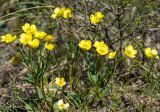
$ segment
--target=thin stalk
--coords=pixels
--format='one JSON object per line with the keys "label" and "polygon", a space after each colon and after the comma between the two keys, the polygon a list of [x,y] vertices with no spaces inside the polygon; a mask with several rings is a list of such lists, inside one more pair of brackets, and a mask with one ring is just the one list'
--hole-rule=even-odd
{"label": "thin stalk", "polygon": [[[40,65],[41,75],[40,81],[41,83],[41,88],[44,98],[44,100],[48,107],[48,109],[50,109],[49,111],[51,111],[51,110],[50,106],[51,106],[49,102],[47,101],[45,92],[44,88],[45,90],[44,85],[45,85],[44,82],[44,76],[46,69],[47,63],[48,65],[48,59],[49,61],[48,57],[50,53],[47,54],[46,62],[44,62],[42,61],[41,60],[44,60],[45,55],[44,57],[45,52],[44,54],[45,51],[46,50],[41,48],[40,50],[40,61],[41,61],[40,64],[39,67]],[[43,65],[44,64],[46,65]]]}
{"label": "thin stalk", "polygon": [[7,17],[11,15],[13,15],[17,13],[19,13],[25,11],[26,11],[34,9],[47,8],[54,8],[54,6],[35,6],[37,7],[32,7],[20,10],[10,13],[6,15],[0,17],[0,19]]}
{"label": "thin stalk", "polygon": [[30,70],[33,76],[33,71],[32,58],[32,52],[30,47],[29,49],[29,58],[30,66]]}
{"label": "thin stalk", "polygon": [[73,69],[73,65],[69,65],[69,75],[70,85],[70,89],[72,92],[72,86],[73,80],[72,75]]}
{"label": "thin stalk", "polygon": [[44,81],[44,77],[42,76],[41,84],[42,88],[41,87],[44,98],[44,100],[46,103],[48,107],[47,108],[51,110],[51,107],[49,106],[51,106],[48,101],[47,102],[46,95],[44,89],[44,84],[45,86]]}
{"label": "thin stalk", "polygon": [[154,77],[152,73],[151,73],[155,63],[155,60],[153,60],[150,67],[148,75],[151,75],[151,82],[153,85],[153,81]]}
{"label": "thin stalk", "polygon": [[[36,92],[37,93],[38,93],[37,86],[37,84],[34,84],[34,85]],[[42,104],[40,102],[40,106],[43,111],[44,109],[44,108]],[[38,95],[38,100],[40,100],[39,96]]]}
{"label": "thin stalk", "polygon": [[18,5],[25,5],[29,4],[36,5],[48,5],[50,4],[36,2],[18,2]]}
{"label": "thin stalk", "polygon": [[[51,110],[51,112],[54,112],[54,109],[53,108],[54,102],[52,98],[52,102],[50,106]],[[57,94],[60,88],[58,87],[55,93],[54,98],[58,97],[57,96]]]}
{"label": "thin stalk", "polygon": [[[7,19],[0,21],[0,24],[3,23],[7,22],[11,20],[15,20],[16,18],[23,17],[25,15],[21,15],[19,16],[15,16],[8,19]],[[0,18],[1,18],[1,17],[0,16]]]}

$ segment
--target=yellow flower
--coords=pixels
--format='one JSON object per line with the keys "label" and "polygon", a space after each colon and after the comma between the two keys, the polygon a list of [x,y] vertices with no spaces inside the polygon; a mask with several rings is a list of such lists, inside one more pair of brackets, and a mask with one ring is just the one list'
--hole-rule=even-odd
{"label": "yellow flower", "polygon": [[92,14],[90,17],[91,22],[92,24],[96,24],[101,22],[96,16]]}
{"label": "yellow flower", "polygon": [[93,46],[97,48],[97,47],[105,45],[104,41],[100,41],[99,43],[99,41],[95,41],[94,45]]}
{"label": "yellow flower", "polygon": [[57,7],[58,8],[55,8],[52,15],[50,16],[54,19],[58,18],[62,16],[63,16],[63,11],[64,13],[65,8],[61,8]]}
{"label": "yellow flower", "polygon": [[79,44],[79,47],[85,50],[90,50],[92,45],[90,44],[92,44],[90,40],[81,40]]}
{"label": "yellow flower", "polygon": [[66,82],[64,78],[59,78],[57,77],[55,81],[55,82],[58,86],[63,87],[65,84],[66,86]]}
{"label": "yellow flower", "polygon": [[47,33],[43,31],[37,31],[36,30],[35,35],[36,38],[41,40],[42,39],[47,35]]}
{"label": "yellow flower", "polygon": [[137,50],[134,49],[132,45],[129,45],[125,47],[124,53],[127,57],[131,58],[135,58],[137,53]]}
{"label": "yellow flower", "polygon": [[28,43],[31,48],[38,48],[40,43],[41,42],[37,39],[34,39]]}
{"label": "yellow flower", "polygon": [[3,43],[4,42],[8,44],[11,43],[15,41],[17,37],[16,35],[13,36],[12,34],[8,34],[6,35],[1,37]]}
{"label": "yellow flower", "polygon": [[55,48],[54,44],[50,44],[46,43],[45,46],[45,48],[49,50],[53,50]]}
{"label": "yellow flower", "polygon": [[53,38],[55,38],[51,35],[47,35],[46,37],[45,35],[45,41],[49,42],[53,42]]}
{"label": "yellow flower", "polygon": [[22,26],[22,30],[26,33],[34,34],[37,30],[36,25],[32,24],[31,26],[29,23],[26,23],[26,24]]}
{"label": "yellow flower", "polygon": [[152,49],[148,47],[145,49],[145,53],[147,57],[151,59],[154,58],[159,58],[158,53],[159,52],[155,49]]}
{"label": "yellow flower", "polygon": [[67,19],[68,18],[72,18],[73,17],[72,10],[68,8],[61,8],[57,7],[56,9],[55,7],[53,14],[50,16],[55,19],[61,17],[63,17]]}
{"label": "yellow flower", "polygon": [[65,9],[63,13],[63,17],[67,19],[68,18],[72,18],[73,17],[72,10],[68,8],[66,9]]}
{"label": "yellow flower", "polygon": [[33,34],[37,31],[36,25],[32,24],[30,27],[30,33]]}
{"label": "yellow flower", "polygon": [[31,34],[23,33],[20,35],[20,39],[19,40],[23,45],[27,45],[32,39],[32,35]]}
{"label": "yellow flower", "polygon": [[97,18],[101,19],[105,18],[104,14],[101,12],[96,12],[95,15]]}
{"label": "yellow flower", "polygon": [[105,16],[101,13],[103,12],[96,12],[96,13],[91,15],[90,18],[91,23],[93,24],[97,24],[102,22],[103,18],[105,18]]}
{"label": "yellow flower", "polygon": [[29,23],[25,23],[22,27],[22,30],[27,33],[28,31],[29,33],[30,28],[30,24]]}
{"label": "yellow flower", "polygon": [[108,46],[103,42],[105,41],[95,41],[94,45],[92,46],[96,47],[96,50],[98,54],[102,55],[106,55],[109,51],[108,48],[109,50]]}
{"label": "yellow flower", "polygon": [[96,49],[97,53],[101,55],[105,55],[109,52],[108,47],[107,45],[101,45],[103,46],[98,46]]}
{"label": "yellow flower", "polygon": [[110,52],[108,55],[109,60],[110,59],[114,59],[117,53],[116,52],[115,50],[114,52]]}
{"label": "yellow flower", "polygon": [[69,103],[64,103],[63,100],[59,100],[57,103],[57,105],[60,110],[67,109],[68,109],[69,105]]}

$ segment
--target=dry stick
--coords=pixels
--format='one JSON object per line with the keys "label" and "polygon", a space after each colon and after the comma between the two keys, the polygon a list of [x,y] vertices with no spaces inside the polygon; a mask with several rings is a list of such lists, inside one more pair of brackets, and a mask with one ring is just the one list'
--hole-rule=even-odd
{"label": "dry stick", "polygon": [[[123,38],[122,40],[125,40],[126,38],[135,36],[139,31],[140,27],[141,29],[141,25],[142,25],[147,22],[147,20],[143,22],[143,24],[142,22],[140,26],[139,24],[135,29],[135,30],[131,32],[131,33],[124,37]],[[115,39],[111,42],[114,43],[115,43],[119,41],[121,39],[119,38],[120,39]],[[145,30],[143,36],[141,37],[144,37],[148,30]],[[124,30],[124,29],[123,28],[123,30]],[[122,31],[122,30],[121,29],[121,31]]]}
{"label": "dry stick", "polygon": [[[146,53],[142,52],[142,65],[146,64],[145,63],[145,58],[146,60],[145,55],[145,54]],[[145,30],[142,35],[142,39],[146,36],[147,32],[146,30]],[[143,42],[143,46],[146,46],[144,44]]]}
{"label": "dry stick", "polygon": [[123,33],[121,29],[122,29],[120,18],[121,15],[118,14],[117,17],[118,27],[120,35],[120,50],[121,56],[123,51],[122,50],[123,38]]}
{"label": "dry stick", "polygon": [[116,13],[114,12],[112,7],[111,6],[110,4],[108,9],[107,5],[100,0],[100,4],[101,4],[105,7],[106,11],[107,9],[110,13],[111,11],[114,15]]}
{"label": "dry stick", "polygon": [[109,36],[108,33],[108,29],[106,27],[105,31],[106,37],[108,40],[109,47],[114,50],[112,43],[112,41]]}
{"label": "dry stick", "polygon": [[33,9],[46,8],[54,8],[54,6],[36,6],[38,7],[33,7],[20,10],[16,11],[6,15],[0,17],[0,19],[7,17],[11,15],[13,15],[17,13],[19,13],[25,11],[32,10]]}
{"label": "dry stick", "polygon": [[112,41],[109,35],[108,34],[109,28],[111,27],[116,23],[117,19],[117,17],[111,24],[104,28],[103,29],[105,32],[107,40],[108,38],[109,47],[113,49],[114,51],[114,48],[112,44]]}
{"label": "dry stick", "polygon": [[[119,44],[120,48],[120,54],[122,57],[123,53],[123,47],[122,49],[123,45],[123,39],[124,41],[123,36],[122,26],[120,18],[124,13],[125,11],[123,7],[121,13],[119,10],[117,14],[115,14],[117,22],[118,22],[119,35],[120,43],[119,42],[120,46]],[[121,70],[123,66],[123,64],[122,62],[124,61],[120,60],[119,60],[119,65],[118,65]],[[121,73],[119,74],[122,74],[123,70],[119,72]]]}
{"label": "dry stick", "polygon": [[87,31],[87,26],[88,28],[87,23],[87,18],[88,14],[87,16],[88,12],[87,10],[88,6],[89,0],[86,0],[85,3],[86,3],[85,6],[85,28],[84,26],[85,30],[85,37],[86,39]]}
{"label": "dry stick", "polygon": [[[108,33],[109,28],[112,27],[118,20],[118,26],[120,33],[120,45],[121,55],[122,53],[122,46],[123,38],[122,40],[123,36],[123,33],[121,29],[122,29],[120,21],[121,14],[122,16],[124,12],[124,8],[123,11],[121,13],[117,14],[112,10],[114,9],[110,9],[110,11],[107,7],[107,11],[108,10],[114,14],[117,18],[108,26],[103,29],[104,31],[105,29],[106,37],[107,38],[109,43],[109,47],[113,49],[114,50],[112,43],[112,41],[109,36]],[[110,8],[111,8],[111,7],[110,6]]]}

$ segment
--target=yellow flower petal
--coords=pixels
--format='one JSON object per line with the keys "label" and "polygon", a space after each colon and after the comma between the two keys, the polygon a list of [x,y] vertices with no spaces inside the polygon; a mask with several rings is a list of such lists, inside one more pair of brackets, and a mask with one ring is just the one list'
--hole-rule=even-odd
{"label": "yellow flower petal", "polygon": [[67,84],[66,83],[66,82],[64,78],[58,78],[58,76],[55,80],[55,82],[58,86],[62,87]]}
{"label": "yellow flower petal", "polygon": [[38,48],[40,43],[41,42],[37,39],[34,39],[28,43],[31,48]]}
{"label": "yellow flower petal", "polygon": [[92,44],[90,40],[81,40],[79,43],[79,47],[85,50],[90,50],[92,46],[91,44]]}
{"label": "yellow flower petal", "polygon": [[102,14],[103,13],[99,11],[94,14],[92,14],[91,13],[90,18],[91,23],[96,25],[97,24],[101,23],[104,17],[106,17]]}
{"label": "yellow flower petal", "polygon": [[36,30],[35,35],[36,38],[42,40],[40,39],[44,39],[47,34],[46,32],[42,31],[37,31]]}
{"label": "yellow flower petal", "polygon": [[114,59],[116,55],[116,51],[112,52],[110,52],[108,56],[109,59]]}
{"label": "yellow flower petal", "polygon": [[159,58],[158,53],[159,52],[155,49],[152,49],[148,47],[143,51],[145,51],[145,55],[149,58],[151,59],[155,58]]}
{"label": "yellow flower petal", "polygon": [[30,34],[23,33],[20,35],[20,39],[19,40],[23,45],[27,45],[32,39],[32,35]]}
{"label": "yellow flower petal", "polygon": [[6,43],[9,44],[15,41],[17,37],[15,34],[14,36],[11,34],[7,34],[1,37],[3,43],[4,42]]}
{"label": "yellow flower petal", "polygon": [[31,26],[29,23],[25,23],[22,27],[22,30],[26,33],[34,34],[37,30],[36,25],[32,24]]}
{"label": "yellow flower petal", "polygon": [[52,35],[49,35],[45,36],[45,41],[50,42],[50,43],[54,41],[54,37]]}
{"label": "yellow flower petal", "polygon": [[68,18],[72,18],[73,16],[71,9],[68,8],[64,10],[63,13],[63,17],[67,19]]}
{"label": "yellow flower petal", "polygon": [[97,48],[97,47],[105,45],[104,41],[100,41],[99,43],[99,41],[95,41],[94,45],[93,46]]}
{"label": "yellow flower petal", "polygon": [[45,46],[45,48],[49,50],[53,50],[55,48],[54,44],[50,44],[46,43]]}
{"label": "yellow flower petal", "polygon": [[131,58],[135,58],[137,53],[137,50],[134,49],[132,45],[129,45],[125,47],[125,49],[124,53],[127,57]]}
{"label": "yellow flower petal", "polygon": [[108,54],[109,50],[108,51],[108,46],[100,46],[96,48],[97,53],[101,55],[105,55]]}

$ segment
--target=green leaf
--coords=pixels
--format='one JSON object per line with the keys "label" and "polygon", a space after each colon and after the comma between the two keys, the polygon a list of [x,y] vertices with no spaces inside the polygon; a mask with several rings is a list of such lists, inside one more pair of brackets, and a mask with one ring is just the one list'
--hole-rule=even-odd
{"label": "green leaf", "polygon": [[28,104],[26,102],[25,108],[27,111],[28,112],[33,112],[32,107]]}
{"label": "green leaf", "polygon": [[81,101],[75,92],[69,92],[67,95],[68,100],[72,102],[72,104],[73,104],[77,107],[79,108],[81,103]]}
{"label": "green leaf", "polygon": [[27,74],[26,78],[25,79],[28,83],[33,84],[34,84],[34,78],[31,74]]}
{"label": "green leaf", "polygon": [[97,88],[93,87],[94,88],[90,88],[89,94],[92,95],[96,95],[97,93]]}
{"label": "green leaf", "polygon": [[102,96],[107,96],[109,93],[110,88],[106,87],[101,91]]}
{"label": "green leaf", "polygon": [[46,95],[46,100],[50,102],[52,102],[52,98],[47,96]]}
{"label": "green leaf", "polygon": [[43,95],[41,90],[38,86],[37,88],[37,92],[39,93],[37,93],[40,99],[43,99]]}
{"label": "green leaf", "polygon": [[94,85],[97,85],[98,80],[98,76],[97,75],[93,75],[90,73],[86,74],[88,75],[88,78],[90,82]]}
{"label": "green leaf", "polygon": [[142,18],[138,17],[134,19],[136,20],[134,21],[136,25],[142,24],[141,23],[141,19]]}

